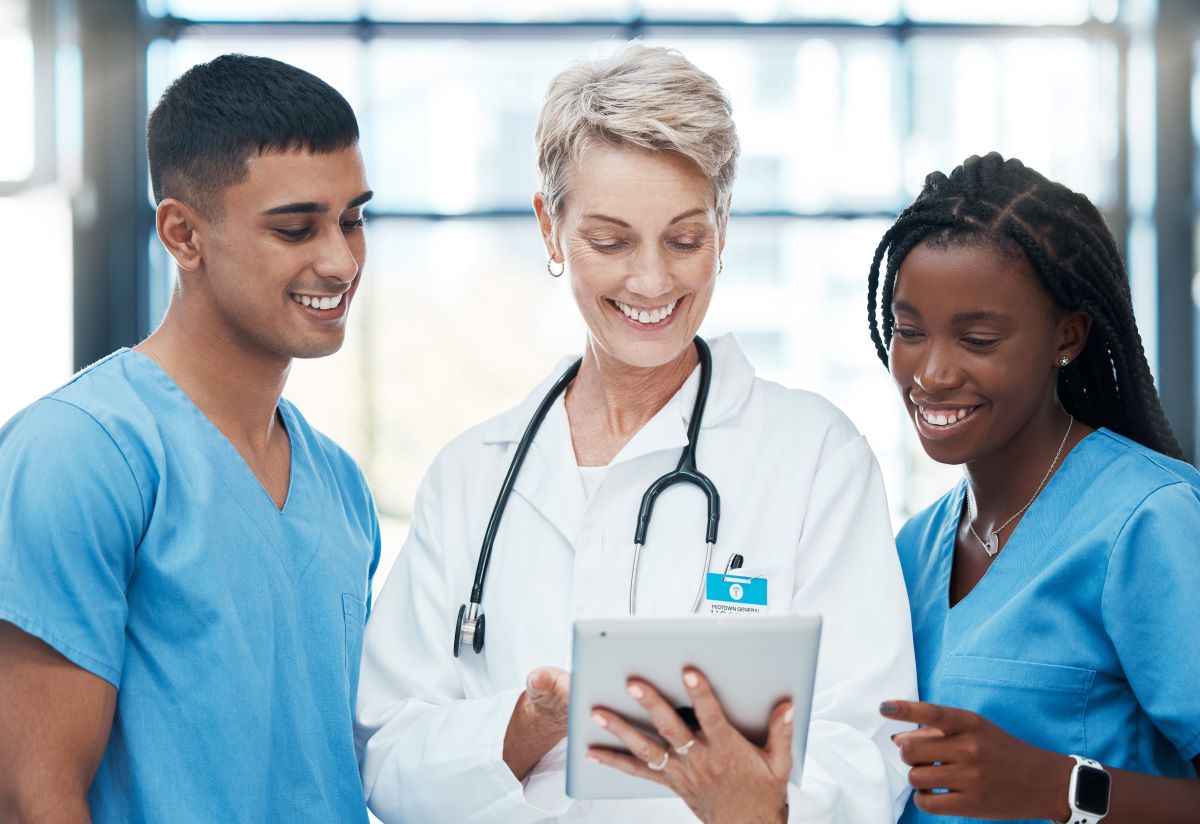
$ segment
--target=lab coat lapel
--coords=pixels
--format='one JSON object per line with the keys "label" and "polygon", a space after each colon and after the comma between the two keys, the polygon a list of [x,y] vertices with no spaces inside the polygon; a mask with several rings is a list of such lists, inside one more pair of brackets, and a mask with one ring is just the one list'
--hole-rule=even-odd
{"label": "lab coat lapel", "polygon": [[586,502],[574,454],[568,420],[561,396],[547,415],[530,449],[514,487],[514,492],[536,509],[572,546],[576,544]]}
{"label": "lab coat lapel", "polygon": [[[563,399],[560,395],[548,413],[531,445],[514,486],[514,494],[526,501],[573,546],[576,542],[585,502],[581,480],[578,473]],[[577,357],[569,357],[561,360],[547,377],[516,407],[496,419],[482,434],[484,443],[508,444],[507,459],[510,463],[526,428],[547,392]]]}

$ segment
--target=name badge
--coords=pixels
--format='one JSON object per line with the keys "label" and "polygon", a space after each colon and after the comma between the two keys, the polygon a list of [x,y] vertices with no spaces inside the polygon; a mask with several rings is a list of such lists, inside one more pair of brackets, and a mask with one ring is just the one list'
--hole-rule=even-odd
{"label": "name badge", "polygon": [[748,577],[709,572],[706,578],[706,597],[711,615],[746,615],[766,612],[768,601],[768,579],[764,577]]}

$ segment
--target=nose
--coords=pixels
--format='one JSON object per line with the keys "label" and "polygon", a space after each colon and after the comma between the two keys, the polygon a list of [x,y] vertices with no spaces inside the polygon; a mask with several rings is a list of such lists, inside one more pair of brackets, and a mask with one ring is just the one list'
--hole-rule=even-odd
{"label": "nose", "polygon": [[952,348],[935,344],[925,346],[922,354],[914,365],[914,380],[924,393],[931,396],[958,388],[963,382],[962,372],[955,360]]}
{"label": "nose", "polygon": [[652,248],[643,248],[633,261],[634,271],[626,280],[626,288],[633,293],[649,299],[654,299],[671,291],[674,286],[674,279],[670,271],[670,264],[665,254],[660,250]]}
{"label": "nose", "polygon": [[334,279],[344,283],[352,281],[359,271],[360,265],[360,256],[356,255],[355,238],[358,238],[358,247],[361,247],[361,235],[346,235],[338,225],[333,231],[325,232],[316,249],[317,257],[313,264],[313,268],[318,277]]}

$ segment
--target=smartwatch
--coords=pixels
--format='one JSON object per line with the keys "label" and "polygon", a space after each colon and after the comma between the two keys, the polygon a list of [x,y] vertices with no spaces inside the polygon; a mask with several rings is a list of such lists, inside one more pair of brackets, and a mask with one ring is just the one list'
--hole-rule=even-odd
{"label": "smartwatch", "polygon": [[1071,811],[1070,824],[1097,824],[1109,813],[1111,777],[1098,762],[1076,755],[1069,755],[1076,762],[1069,781],[1068,801]]}

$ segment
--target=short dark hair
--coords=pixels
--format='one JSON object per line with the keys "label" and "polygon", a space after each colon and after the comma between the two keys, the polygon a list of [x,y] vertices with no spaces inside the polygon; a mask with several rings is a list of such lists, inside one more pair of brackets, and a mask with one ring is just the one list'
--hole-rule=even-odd
{"label": "short dark hair", "polygon": [[1097,209],[1086,196],[1048,179],[1017,160],[994,153],[969,158],[947,176],[937,171],[927,176],[923,190],[886,233],[876,249],[868,277],[868,323],[877,354],[886,367],[895,323],[891,301],[900,265],[908,253],[921,242],[940,247],[988,243],[1002,252],[1026,256],[1042,288],[1060,311],[1084,310],[1094,321],[1085,346],[1075,361],[1059,370],[1057,393],[1066,411],[1093,428],[1106,427],[1161,453],[1185,459],[1157,395],[1133,311],[1127,274],[1116,242]]}
{"label": "short dark hair", "polygon": [[167,198],[178,198],[211,217],[219,212],[221,192],[245,177],[247,159],[262,152],[303,150],[318,153],[338,151],[356,143],[360,137],[356,117],[344,97],[329,84],[307,72],[277,60],[239,54],[228,54],[192,67],[169,86],[150,115],[147,128],[147,149],[151,181],[156,204]]}

